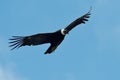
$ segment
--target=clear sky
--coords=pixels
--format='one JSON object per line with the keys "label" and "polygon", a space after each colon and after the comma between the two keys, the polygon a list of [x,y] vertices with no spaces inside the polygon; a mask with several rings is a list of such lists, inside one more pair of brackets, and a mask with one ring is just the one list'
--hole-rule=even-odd
{"label": "clear sky", "polygon": [[[4,0],[0,0],[0,80],[120,80],[120,8],[120,0],[58,0]],[[49,55],[44,55],[45,50],[50,46],[48,44],[37,46],[30,47],[28,46],[18,49],[11,51],[9,47],[8,40],[12,36],[25,36],[34,34],[39,33],[48,32],[52,32],[65,27],[74,20],[84,14],[89,10],[90,6],[92,6],[91,16],[86,24],[83,24],[78,26],[70,32],[62,43],[56,50],[56,51]]]}

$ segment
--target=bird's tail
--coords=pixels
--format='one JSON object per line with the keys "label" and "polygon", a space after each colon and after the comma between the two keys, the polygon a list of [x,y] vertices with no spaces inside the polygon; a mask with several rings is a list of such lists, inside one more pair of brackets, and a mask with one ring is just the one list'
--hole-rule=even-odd
{"label": "bird's tail", "polygon": [[54,50],[58,47],[57,46],[51,45],[50,46],[44,54],[50,54],[54,51],[56,51]]}

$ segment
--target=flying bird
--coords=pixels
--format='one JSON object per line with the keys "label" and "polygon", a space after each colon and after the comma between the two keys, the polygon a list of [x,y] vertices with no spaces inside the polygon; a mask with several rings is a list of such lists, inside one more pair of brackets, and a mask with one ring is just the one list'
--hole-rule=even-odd
{"label": "flying bird", "polygon": [[66,27],[63,29],[58,30],[54,32],[48,33],[40,33],[28,36],[12,36],[12,38],[8,40],[12,40],[8,43],[10,43],[10,46],[8,47],[12,47],[11,51],[12,50],[16,48],[19,48],[23,46],[32,46],[39,45],[43,44],[50,43],[50,45],[48,49],[46,50],[44,54],[49,54],[53,52],[54,50],[55,52],[55,50],[61,43],[64,39],[66,35],[67,34],[74,28],[78,25],[83,23],[84,25],[86,21],[88,21],[89,16],[90,18],[90,14],[91,8],[87,13],[82,16],[78,18]]}

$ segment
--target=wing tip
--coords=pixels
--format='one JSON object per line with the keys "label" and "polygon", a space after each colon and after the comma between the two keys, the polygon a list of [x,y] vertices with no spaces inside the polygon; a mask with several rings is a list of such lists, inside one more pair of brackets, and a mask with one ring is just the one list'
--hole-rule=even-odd
{"label": "wing tip", "polygon": [[13,37],[8,40],[10,40],[9,45],[10,43],[9,47],[13,47],[9,50],[13,50],[17,48],[17,49],[21,47],[22,45],[23,47],[23,38],[25,37],[19,36],[11,36]]}
{"label": "wing tip", "polygon": [[90,6],[89,11],[88,10],[87,14],[90,15],[92,10],[92,6]]}

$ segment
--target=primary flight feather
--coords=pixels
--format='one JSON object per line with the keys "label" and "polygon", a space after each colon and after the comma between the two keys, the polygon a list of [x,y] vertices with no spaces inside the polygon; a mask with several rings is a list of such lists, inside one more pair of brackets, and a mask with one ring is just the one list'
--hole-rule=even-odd
{"label": "primary flight feather", "polygon": [[53,52],[60,44],[64,39],[67,33],[68,35],[69,31],[70,31],[75,27],[80,24],[85,23],[85,21],[88,21],[89,16],[90,18],[90,14],[91,8],[88,12],[74,21],[65,28],[54,32],[48,33],[41,33],[28,36],[12,36],[12,38],[8,40],[10,40],[12,41],[8,43],[12,44],[9,46],[14,48],[10,49],[12,50],[16,48],[19,48],[23,46],[39,45],[41,44],[50,43],[50,47],[46,50],[45,54],[49,54]]}

